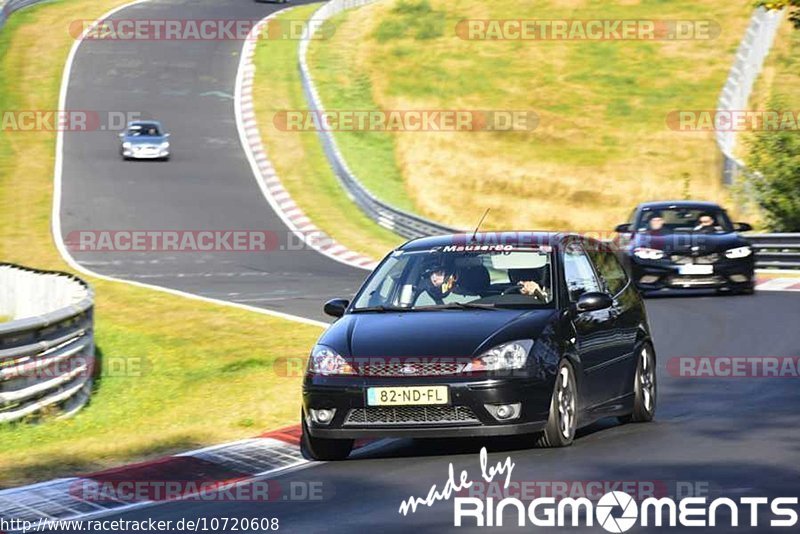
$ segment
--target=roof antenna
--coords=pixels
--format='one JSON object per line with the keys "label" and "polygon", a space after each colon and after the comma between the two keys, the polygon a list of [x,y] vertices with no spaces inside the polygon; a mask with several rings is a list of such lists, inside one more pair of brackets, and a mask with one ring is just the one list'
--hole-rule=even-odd
{"label": "roof antenna", "polygon": [[484,220],[488,214],[491,208],[487,208],[478,223],[474,231],[472,236],[471,241],[475,241],[476,239],[476,235],[478,232]]}

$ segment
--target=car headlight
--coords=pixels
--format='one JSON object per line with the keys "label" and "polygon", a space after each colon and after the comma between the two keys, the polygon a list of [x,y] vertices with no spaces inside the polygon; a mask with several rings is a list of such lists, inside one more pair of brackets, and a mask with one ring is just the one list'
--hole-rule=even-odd
{"label": "car headlight", "polygon": [[160,144],[160,150],[164,150],[169,148],[170,145],[169,142],[164,142]]}
{"label": "car headlight", "polygon": [[122,145],[123,148],[125,149],[129,149],[133,146],[132,145],[130,142],[124,142]]}
{"label": "car headlight", "polygon": [[466,372],[522,369],[524,367],[530,350],[533,345],[533,340],[517,340],[496,346],[486,351],[479,356],[473,359],[471,363],[467,364],[463,370]]}
{"label": "car headlight", "polygon": [[664,251],[662,250],[643,247],[638,248],[634,249],[634,255],[639,258],[643,259],[654,260],[662,259],[664,256]]}
{"label": "car headlight", "polygon": [[311,374],[330,375],[351,375],[355,374],[353,367],[340,355],[332,349],[323,345],[317,345],[313,349],[309,359],[308,370]]}
{"label": "car headlight", "polygon": [[736,259],[748,257],[752,254],[752,250],[750,246],[744,246],[740,247],[729,249],[725,252],[725,256],[730,259]]}

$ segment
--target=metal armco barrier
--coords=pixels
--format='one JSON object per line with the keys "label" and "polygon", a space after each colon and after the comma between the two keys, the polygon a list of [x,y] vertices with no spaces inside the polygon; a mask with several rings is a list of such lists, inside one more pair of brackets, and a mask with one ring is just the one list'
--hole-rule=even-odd
{"label": "metal armco barrier", "polygon": [[[366,215],[378,224],[408,239],[432,235],[457,232],[458,230],[423,218],[395,208],[380,200],[366,189],[350,169],[340,151],[332,133],[322,128],[317,128],[327,158],[332,169],[349,196]],[[299,68],[304,91],[310,111],[324,112],[324,108],[307,64],[306,56],[312,35],[305,35],[299,42]],[[331,0],[318,9],[312,16],[316,28],[321,27],[323,22],[345,10],[373,3],[378,0]]]}
{"label": "metal armco barrier", "polygon": [[55,409],[62,415],[68,415],[76,411],[88,401],[91,391],[95,365],[93,329],[93,291],[83,280],[66,273],[35,270],[12,264],[0,264],[0,313],[7,322],[0,322],[0,424]]}
{"label": "metal armco barrier", "polygon": [[[769,11],[759,7],[754,13],[744,37],[737,50],[735,62],[720,95],[717,106],[717,113],[746,110],[754,83],[761,71],[766,57],[772,45],[784,11]],[[716,140],[723,157],[723,182],[728,185],[735,183],[740,176],[750,176],[751,172],[747,170],[744,164],[735,157],[736,131],[716,131]]]}
{"label": "metal armco barrier", "polygon": [[41,2],[46,0],[0,0],[0,30],[3,26],[8,18],[13,12],[28,6]]}
{"label": "metal armco barrier", "polygon": [[800,234],[780,233],[770,234],[744,235],[751,241],[755,250],[757,268],[800,269]]}

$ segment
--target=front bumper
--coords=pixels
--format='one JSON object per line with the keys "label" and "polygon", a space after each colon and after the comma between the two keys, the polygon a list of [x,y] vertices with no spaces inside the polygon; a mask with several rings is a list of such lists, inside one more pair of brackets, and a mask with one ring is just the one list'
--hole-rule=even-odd
{"label": "front bumper", "polygon": [[135,159],[157,159],[166,158],[170,156],[169,150],[146,151],[138,151],[130,149],[122,149],[122,156],[126,158]]}
{"label": "front bumper", "polygon": [[746,258],[732,260],[728,259],[722,259],[712,264],[704,264],[711,268],[709,273],[695,274],[686,274],[681,272],[681,266],[668,260],[643,260],[632,256],[630,263],[632,276],[638,288],[644,291],[654,291],[674,289],[729,289],[733,290],[752,289],[755,281],[754,266],[754,259],[752,255]]}
{"label": "front bumper", "polygon": [[[307,377],[303,390],[303,413],[312,437],[342,439],[396,437],[434,438],[514,435],[539,431],[546,425],[553,388],[553,384],[526,376],[496,378],[488,377],[412,377],[390,378],[338,377]],[[379,407],[367,405],[367,387],[429,386],[445,384],[449,389],[449,401],[447,405]],[[517,417],[502,421],[493,416],[486,405],[517,404],[521,406]],[[308,416],[312,410],[335,409],[334,417],[329,424],[317,424]]]}

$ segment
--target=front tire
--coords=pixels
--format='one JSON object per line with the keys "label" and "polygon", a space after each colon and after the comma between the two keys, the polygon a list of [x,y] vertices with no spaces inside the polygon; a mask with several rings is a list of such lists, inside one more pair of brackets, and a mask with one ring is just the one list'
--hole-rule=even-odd
{"label": "front tire", "polygon": [[655,414],[657,402],[657,385],[654,350],[649,343],[644,343],[638,348],[637,367],[634,382],[634,405],[632,414],[618,418],[621,423],[638,422],[648,422],[653,420]]}
{"label": "front tire", "polygon": [[545,429],[537,435],[535,446],[540,448],[563,447],[571,445],[574,439],[577,426],[578,402],[578,392],[573,368],[565,359],[559,367],[550,407],[550,414]]}
{"label": "front tire", "polygon": [[312,437],[309,433],[305,418],[301,413],[302,434],[301,443],[301,451],[305,459],[323,461],[332,461],[343,460],[347,458],[351,452],[355,441],[351,439],[339,439],[317,438]]}

